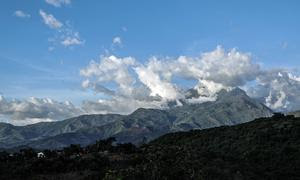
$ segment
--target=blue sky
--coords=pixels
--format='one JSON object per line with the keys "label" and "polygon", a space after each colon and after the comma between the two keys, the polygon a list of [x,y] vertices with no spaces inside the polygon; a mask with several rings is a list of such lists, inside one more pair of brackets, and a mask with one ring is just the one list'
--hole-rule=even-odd
{"label": "blue sky", "polygon": [[[177,57],[182,55],[197,56],[204,52],[212,51],[219,45],[228,50],[236,47],[239,51],[252,54],[252,60],[258,63],[264,68],[281,68],[298,69],[300,65],[300,1],[295,0],[283,1],[260,0],[242,1],[238,0],[220,1],[213,1],[191,0],[187,1],[173,0],[154,0],[150,1],[132,0],[91,0],[87,1],[81,0],[73,0],[66,4],[61,4],[59,8],[43,0],[7,0],[1,1],[0,12],[1,29],[0,38],[0,93],[8,98],[49,97],[60,101],[69,100],[77,104],[86,99],[95,99],[94,92],[82,89],[81,84],[84,79],[79,73],[80,69],[85,68],[92,59],[98,61],[99,56],[108,53],[120,57],[132,56],[142,63],[152,56],[163,57]],[[77,45],[65,46],[60,43],[60,37],[66,34],[46,25],[41,15],[41,11],[53,16],[64,25],[64,31],[72,31],[72,37],[77,32],[81,43]],[[112,42],[115,37],[121,38],[121,42],[118,46]],[[16,15],[16,11],[22,11],[25,15],[21,17]]]}

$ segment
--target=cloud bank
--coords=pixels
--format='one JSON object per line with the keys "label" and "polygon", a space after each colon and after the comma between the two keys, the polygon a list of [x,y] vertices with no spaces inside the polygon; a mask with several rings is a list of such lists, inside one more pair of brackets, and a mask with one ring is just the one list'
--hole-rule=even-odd
{"label": "cloud bank", "polygon": [[[90,109],[94,112],[104,112],[108,113],[115,112],[129,113],[133,111],[138,107],[147,107],[164,108],[166,104],[171,101],[177,101],[180,106],[179,99],[184,99],[186,90],[182,89],[181,82],[186,81],[192,81],[196,82],[193,88],[201,95],[197,98],[189,99],[185,100],[192,103],[198,103],[216,100],[217,92],[223,89],[229,90],[235,87],[240,87],[246,90],[249,95],[258,99],[272,109],[280,111],[300,109],[300,77],[287,70],[282,69],[276,70],[265,70],[258,64],[253,62],[251,54],[240,52],[236,49],[226,50],[219,45],[216,49],[210,52],[203,53],[198,57],[179,56],[178,58],[171,58],[167,57],[163,58],[151,57],[146,63],[142,64],[133,57],[126,57],[122,58],[114,56],[101,56],[99,62],[92,61],[88,66],[80,71],[81,75],[86,78],[82,84],[83,88],[91,89],[95,92],[104,94],[108,99],[91,102],[86,102],[82,105],[86,110]],[[174,82],[176,78],[182,79],[179,83]]]}
{"label": "cloud bank", "polygon": [[[99,60],[93,60],[85,67],[80,70],[80,74],[84,79],[82,82],[82,87],[87,90],[91,90],[102,98],[97,99],[93,101],[89,100],[83,101],[81,107],[76,107],[69,103],[63,103],[48,99],[44,99],[32,98],[28,100],[17,100],[7,101],[2,95],[0,101],[0,120],[4,117],[9,117],[15,122],[30,122],[60,120],[66,118],[82,114],[99,113],[114,113],[127,114],[132,112],[138,108],[167,108],[170,102],[178,106],[184,101],[188,103],[199,103],[216,100],[217,94],[221,89],[230,90],[235,87],[239,87],[245,90],[248,95],[259,100],[270,108],[276,111],[290,111],[300,109],[300,78],[295,71],[291,71],[287,69],[264,69],[257,63],[252,60],[251,54],[238,51],[237,49],[226,50],[220,46],[210,52],[206,52],[197,57],[180,56],[175,58],[165,57],[161,58],[155,57],[151,57],[144,63],[133,57],[119,57],[112,55],[100,56]],[[187,89],[182,86],[187,81],[195,83],[191,87],[200,95],[196,97],[187,98]]]}
{"label": "cloud bank", "polygon": [[255,87],[251,87],[248,91],[249,95],[259,98],[264,99],[265,104],[272,109],[280,111],[291,111],[300,109],[300,76],[296,76],[291,72],[287,70],[283,69],[275,69],[271,70],[262,72],[260,76],[257,77],[257,84]]}
{"label": "cloud bank", "polygon": [[27,100],[6,100],[1,94],[0,99],[0,121],[12,123],[17,125],[21,125],[30,124],[42,121],[51,121],[62,120],[71,117],[79,115],[83,113],[79,108],[77,108],[71,103],[67,101],[65,102],[58,102],[48,98],[36,98],[32,97]]}

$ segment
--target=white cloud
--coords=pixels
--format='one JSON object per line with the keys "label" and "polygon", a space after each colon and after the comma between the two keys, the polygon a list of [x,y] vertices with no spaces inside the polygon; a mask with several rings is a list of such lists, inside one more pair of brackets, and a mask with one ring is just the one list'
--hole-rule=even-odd
{"label": "white cloud", "polygon": [[[97,101],[85,101],[83,105],[83,109],[88,112],[99,113],[118,113],[127,114],[132,112],[136,109],[140,107],[150,107],[155,108],[162,107],[161,98],[155,93],[146,85],[142,82],[137,80],[137,75],[136,71],[142,71],[145,69],[134,69],[140,66],[137,63],[135,59],[131,57],[119,58],[115,56],[100,56],[100,62],[91,61],[89,65],[85,68],[80,71],[80,74],[86,78],[81,85],[85,88],[89,88],[93,90],[98,93],[102,93],[111,98],[107,99],[101,99]],[[111,86],[105,86],[109,84]]]}
{"label": "white cloud", "polygon": [[174,64],[175,72],[176,72],[187,78],[193,78],[199,80],[199,81],[204,80],[210,81],[221,84],[228,87],[232,87],[241,86],[245,84],[249,81],[254,80],[260,72],[260,68],[258,64],[254,64],[251,60],[251,56],[248,54],[239,52],[235,49],[230,50],[229,52],[225,52],[225,50],[219,46],[212,52],[203,53],[200,58],[188,58],[183,56],[178,58],[177,63]]}
{"label": "white cloud", "polygon": [[42,10],[38,11],[43,19],[43,22],[49,27],[57,31],[59,35],[52,38],[49,38],[49,42],[53,43],[52,44],[50,48],[47,49],[50,51],[54,50],[54,46],[58,44],[62,45],[65,47],[69,47],[73,46],[80,45],[84,44],[84,40],[81,39],[79,33],[79,32],[73,30],[73,29],[67,21],[66,24],[64,24],[55,18],[52,14],[48,14]]}
{"label": "white cloud", "polygon": [[260,73],[260,68],[258,64],[253,63],[250,54],[238,52],[235,48],[227,52],[222,48],[219,45],[215,50],[210,52],[204,53],[198,58],[189,58],[182,56],[177,59],[177,62],[170,66],[175,72],[184,77],[190,79],[194,79],[198,81],[198,85],[195,87],[202,96],[209,97],[215,99],[216,94],[219,90],[224,89],[228,90],[234,87],[244,86],[248,82],[254,80]]}
{"label": "white cloud", "polygon": [[66,46],[66,47],[75,45],[79,45],[83,44],[83,40],[82,42],[79,38],[75,37],[67,37],[60,43],[65,46]]}
{"label": "white cloud", "polygon": [[122,41],[120,37],[114,37],[112,42],[114,43],[112,44],[118,45],[122,45]]}
{"label": "white cloud", "polygon": [[[253,62],[250,54],[237,51],[236,49],[225,51],[222,47],[218,46],[215,50],[201,54],[199,57],[191,57],[181,56],[177,58],[171,58],[167,57],[163,58],[152,57],[146,63],[141,64],[132,57],[122,58],[118,58],[114,56],[102,56],[99,63],[92,61],[89,66],[81,70],[81,75],[87,78],[83,83],[83,87],[92,89],[96,92],[100,92],[105,94],[110,97],[113,102],[113,106],[108,107],[109,99],[100,102],[92,103],[94,110],[96,105],[102,106],[101,113],[106,106],[108,112],[118,112],[113,107],[119,107],[116,103],[132,102],[121,111],[132,112],[137,104],[142,107],[155,105],[156,106],[165,107],[166,102],[184,98],[184,91],[180,88],[181,84],[174,84],[174,78],[178,78],[197,81],[194,87],[200,95],[199,97],[186,100],[193,103],[198,103],[215,100],[218,92],[222,89],[230,90],[235,87],[247,87],[249,82],[254,82],[255,86],[247,88],[247,93],[252,96],[262,100],[269,107],[275,110],[283,110],[300,108],[300,77],[286,71],[262,70],[259,64]],[[120,97],[122,97],[122,102],[119,102]],[[111,86],[112,83],[118,86]],[[99,105],[103,102],[104,106]],[[130,58],[130,63],[127,62]]]}
{"label": "white cloud", "polygon": [[67,5],[71,4],[71,0],[45,0],[45,2],[56,7],[61,7],[63,5]]}
{"label": "white cloud", "polygon": [[61,44],[66,47],[74,46],[78,45],[82,45],[86,42],[83,40],[82,40],[79,34],[79,32],[73,30],[73,28],[68,24],[66,24],[66,28],[63,29],[61,38]]}
{"label": "white cloud", "polygon": [[63,25],[60,21],[55,18],[52,14],[47,14],[45,11],[41,10],[39,12],[42,18],[44,23],[49,27],[53,29],[58,29],[62,27]]}
{"label": "white cloud", "polygon": [[100,59],[100,63],[96,63],[95,61],[91,61],[91,62],[88,67],[81,70],[80,74],[85,77],[94,79],[94,82],[89,82],[93,84],[93,85],[89,87],[100,87],[100,84],[103,83],[107,82],[111,82],[115,83],[118,87],[117,91],[121,94],[126,96],[132,93],[134,86],[133,88],[134,79],[130,72],[129,68],[134,65],[135,65],[135,59],[130,57],[122,58],[118,58],[114,56],[110,56],[106,57],[102,56]]}
{"label": "white cloud", "polygon": [[199,98],[194,98],[191,100],[188,101],[193,102],[200,102],[211,101],[215,101],[217,97],[217,92],[218,92],[223,89],[230,90],[232,89],[232,87],[228,87],[216,82],[208,80],[200,80],[198,84],[193,88],[197,90],[197,91],[201,96],[197,97]]}
{"label": "white cloud", "polygon": [[[119,57],[112,55],[100,56],[99,62],[92,60],[90,64],[80,70],[80,74],[84,79],[81,86],[85,89],[90,89],[96,93],[101,93],[103,98],[92,101],[87,100],[83,102],[81,108],[77,108],[69,103],[62,103],[47,99],[33,99],[22,101],[16,100],[8,101],[1,96],[0,99],[0,120],[5,116],[9,116],[13,120],[19,120],[24,119],[29,122],[35,122],[39,119],[43,119],[49,121],[86,113],[115,113],[128,114],[141,107],[148,108],[166,108],[170,101],[175,102],[180,105],[179,99],[192,103],[199,103],[216,100],[218,92],[223,89],[230,90],[235,87],[247,87],[246,90],[251,97],[259,99],[272,109],[280,111],[300,109],[300,77],[297,73],[282,69],[278,69],[264,70],[257,64],[253,62],[250,54],[241,52],[235,49],[227,51],[218,46],[215,50],[204,53],[197,57],[180,56],[176,58],[165,57],[161,58],[156,57],[152,57],[144,63],[140,62],[133,57]],[[200,96],[188,99],[185,99],[186,95],[186,90],[181,88],[181,83],[185,80],[193,80],[195,83],[192,88],[198,92]],[[180,77],[180,83],[173,80]]]}
{"label": "white cloud", "polygon": [[[286,108],[288,104],[288,102],[284,102],[286,98],[286,94],[282,91],[280,91],[276,93],[278,95],[274,96],[273,95],[272,91],[270,91],[268,96],[265,98],[266,104],[269,107],[273,109],[284,108]],[[274,101],[273,99],[275,98],[276,100]]]}
{"label": "white cloud", "polygon": [[6,122],[11,122],[15,124],[27,124],[34,123],[44,121],[54,121],[61,120],[82,114],[83,113],[80,109],[75,107],[72,103],[68,102],[58,102],[48,98],[38,98],[32,97],[26,100],[8,100],[2,96],[0,96],[0,113],[2,121],[5,121],[3,117],[7,117]]}
{"label": "white cloud", "polygon": [[[256,76],[260,73],[260,69],[258,65],[252,63],[250,54],[241,53],[234,49],[227,52],[221,47],[217,47],[214,51],[202,54],[200,57],[189,57],[181,56],[175,59],[169,58],[165,58],[159,59],[155,57],[150,58],[145,64],[139,64],[133,57],[120,58],[113,56],[101,56],[99,63],[91,61],[90,65],[80,71],[82,76],[87,78],[82,84],[83,87],[92,89],[98,93],[100,92],[110,96],[114,103],[114,107],[119,107],[115,103],[131,102],[126,107],[128,112],[132,112],[137,105],[149,106],[153,106],[153,102],[157,106],[164,107],[167,102],[184,98],[184,91],[180,89],[180,85],[175,84],[171,81],[176,77],[180,77],[184,79],[192,79],[198,81],[194,88],[202,95],[199,98],[190,100],[192,102],[200,102],[216,100],[216,93],[222,89],[229,89],[233,87],[245,85],[249,81],[255,80]],[[105,100],[105,107],[107,107],[109,112],[116,112],[111,107],[107,105],[109,101]],[[111,83],[118,86],[110,89],[106,85]],[[94,108],[96,104],[100,106],[98,101],[97,103],[92,103]],[[122,97],[122,102],[116,101]],[[131,107],[129,106],[135,104]]]}
{"label": "white cloud", "polygon": [[260,98],[265,100],[265,104],[269,107],[275,110],[281,111],[285,111],[300,110],[300,77],[286,70],[280,69],[276,70],[270,70],[262,72],[257,78],[257,85],[253,87],[249,90],[249,94],[255,97]]}
{"label": "white cloud", "polygon": [[31,16],[31,15],[20,10],[16,10],[14,13],[15,16],[21,18],[30,18]]}
{"label": "white cloud", "polygon": [[63,45],[65,47],[71,47],[75,46],[82,45],[86,42],[80,38],[79,32],[73,30],[73,28],[67,23],[64,28],[60,31],[61,36],[59,37],[58,38],[56,41],[59,41],[61,45]]}
{"label": "white cloud", "polygon": [[159,75],[159,74],[155,72],[148,66],[147,68],[145,67],[139,67],[135,68],[135,70],[137,74],[140,81],[149,88],[151,92],[150,95],[151,96],[158,96],[164,99],[169,100],[174,100],[178,98],[179,96],[179,94],[176,89],[172,83],[167,81],[168,80],[162,80]]}
{"label": "white cloud", "polygon": [[[199,57],[191,57],[181,56],[176,59],[164,58],[160,60],[155,57],[151,58],[147,64],[147,68],[156,73],[157,76],[162,78],[166,82],[170,82],[175,77],[180,77],[187,80],[195,80],[199,82],[194,88],[203,96],[214,98],[217,92],[222,89],[229,89],[233,87],[242,86],[248,82],[254,80],[260,72],[260,68],[259,65],[253,63],[249,54],[245,53],[241,53],[234,49],[227,52],[222,48],[218,46],[214,51],[204,53]],[[164,87],[163,89],[174,92],[174,85],[168,85],[169,88]],[[146,76],[148,82],[154,75]],[[171,95],[175,93],[168,92],[167,94]],[[160,90],[156,89],[159,92],[165,92]],[[180,95],[176,95],[176,97],[180,97]],[[154,83],[157,84],[163,84],[161,83]]]}

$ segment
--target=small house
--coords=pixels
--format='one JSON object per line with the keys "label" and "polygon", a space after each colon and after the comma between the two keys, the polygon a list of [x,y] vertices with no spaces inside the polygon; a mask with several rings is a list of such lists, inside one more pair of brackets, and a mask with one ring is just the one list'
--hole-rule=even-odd
{"label": "small house", "polygon": [[45,158],[45,156],[43,152],[39,152],[38,154],[37,152],[37,157],[40,158]]}

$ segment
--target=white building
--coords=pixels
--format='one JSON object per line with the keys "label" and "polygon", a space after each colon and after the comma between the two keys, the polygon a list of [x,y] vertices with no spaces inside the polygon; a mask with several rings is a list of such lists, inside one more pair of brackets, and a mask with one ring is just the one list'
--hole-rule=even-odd
{"label": "white building", "polygon": [[45,156],[43,152],[39,152],[38,154],[37,152],[37,157],[40,158],[44,158]]}

